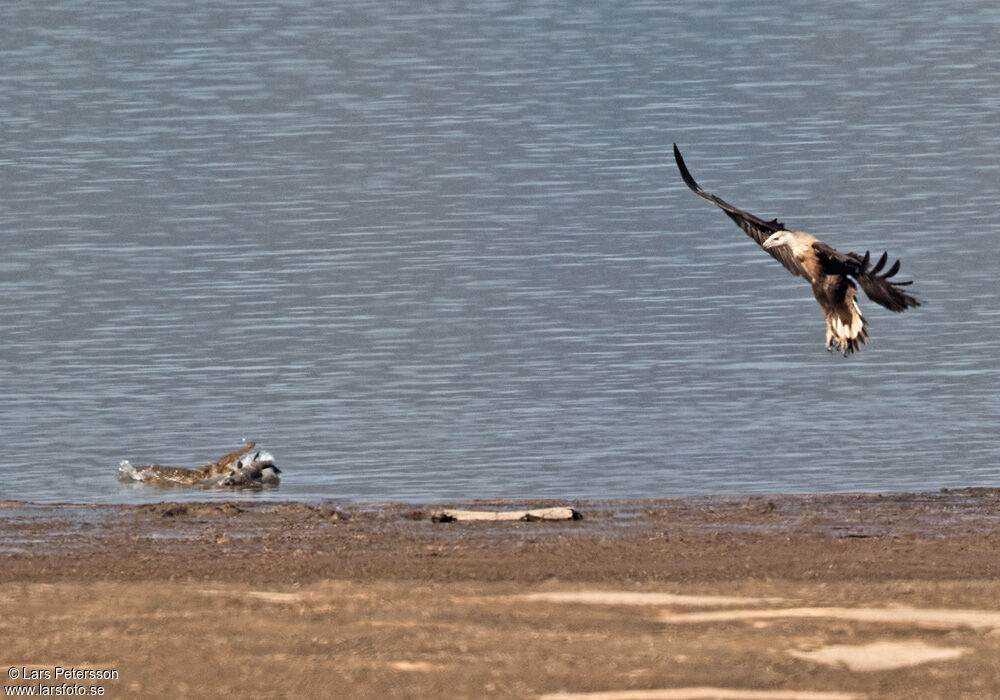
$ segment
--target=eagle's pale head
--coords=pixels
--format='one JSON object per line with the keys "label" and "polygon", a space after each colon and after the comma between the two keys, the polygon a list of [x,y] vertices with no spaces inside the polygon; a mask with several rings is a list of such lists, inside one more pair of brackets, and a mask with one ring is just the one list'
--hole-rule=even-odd
{"label": "eagle's pale head", "polygon": [[771,235],[762,243],[762,247],[767,250],[784,245],[791,247],[795,239],[795,235],[792,231],[782,230]]}

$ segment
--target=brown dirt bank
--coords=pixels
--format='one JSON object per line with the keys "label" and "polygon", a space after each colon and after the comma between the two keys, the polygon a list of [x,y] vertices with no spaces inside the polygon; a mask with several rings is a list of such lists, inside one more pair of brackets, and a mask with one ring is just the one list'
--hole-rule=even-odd
{"label": "brown dirt bank", "polygon": [[[928,494],[868,494],[571,502],[585,519],[567,522],[431,522],[432,506],[224,502],[127,506],[50,506],[0,501],[0,670],[7,688],[64,681],[12,679],[71,667],[82,673],[114,669],[117,679],[69,681],[112,697],[589,698],[812,698],[1000,698],[1000,490],[973,489]],[[557,505],[551,502],[449,504],[494,510]]]}
{"label": "brown dirt bank", "polygon": [[[570,503],[584,518],[568,522],[434,523],[429,517],[435,506],[392,504],[334,506],[297,503],[163,503],[141,506],[50,506],[0,501],[0,581],[203,580],[297,583],[329,579],[349,580],[494,581],[534,582],[552,579],[575,581],[691,582],[754,579],[878,581],[902,578],[949,579],[992,578],[1000,574],[1000,489],[970,489],[928,494],[857,494],[730,498],[726,497]],[[466,509],[507,509],[556,505],[548,502],[476,502],[456,505]]]}

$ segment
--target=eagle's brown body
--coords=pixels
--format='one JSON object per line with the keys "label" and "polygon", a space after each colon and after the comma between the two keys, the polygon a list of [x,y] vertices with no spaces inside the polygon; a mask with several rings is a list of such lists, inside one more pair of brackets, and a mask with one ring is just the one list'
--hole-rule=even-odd
{"label": "eagle's brown body", "polygon": [[701,189],[687,169],[675,143],[674,148],[675,159],[686,184],[695,193],[719,207],[741,228],[793,274],[806,278],[812,286],[815,298],[823,310],[827,324],[826,345],[828,350],[838,350],[845,356],[857,351],[868,337],[867,322],[857,305],[857,286],[851,278],[857,281],[870,299],[890,310],[900,312],[919,305],[918,300],[899,289],[912,282],[895,282],[888,280],[898,272],[900,262],[895,262],[884,274],[879,274],[889,257],[884,253],[872,267],[869,254],[841,253],[809,233],[789,231],[777,219],[765,221]]}

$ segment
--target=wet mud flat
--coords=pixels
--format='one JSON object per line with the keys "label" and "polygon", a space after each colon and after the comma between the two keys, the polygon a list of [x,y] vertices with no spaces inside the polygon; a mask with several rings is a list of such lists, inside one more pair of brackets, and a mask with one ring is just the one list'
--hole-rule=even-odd
{"label": "wet mud flat", "polygon": [[[244,501],[117,506],[43,505],[0,501],[0,635],[6,640],[0,663],[31,673],[62,667],[118,671],[118,679],[99,681],[108,697],[202,697],[244,694],[257,697],[838,698],[999,697],[1000,693],[1000,490],[965,489],[934,493],[727,497],[616,501],[477,502],[454,504],[259,503]],[[443,507],[494,511],[549,507],[569,505],[584,517],[566,522],[436,522],[431,516]]]}

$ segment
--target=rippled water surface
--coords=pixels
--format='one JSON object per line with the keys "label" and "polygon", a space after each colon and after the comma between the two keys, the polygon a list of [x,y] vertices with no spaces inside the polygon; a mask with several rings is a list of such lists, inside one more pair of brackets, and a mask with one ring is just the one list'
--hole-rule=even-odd
{"label": "rippled water surface", "polygon": [[[213,495],[124,487],[113,478],[118,461],[203,465],[253,438],[277,456],[286,480],[261,498],[407,500],[917,489],[1000,483],[996,208],[1000,189],[1000,11],[993,2],[895,4],[784,2],[365,2],[209,0],[91,2],[60,0],[0,8],[0,227],[0,429],[3,433],[0,497],[40,501],[125,502]],[[862,353],[847,360],[824,352],[822,316],[806,283],[787,274],[716,209],[683,188],[669,150],[676,140],[703,186],[768,219],[775,216],[844,250],[889,249],[926,305],[900,316],[863,301],[872,337]]]}

